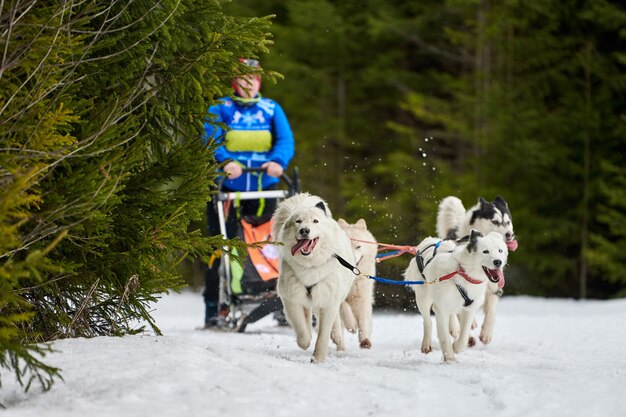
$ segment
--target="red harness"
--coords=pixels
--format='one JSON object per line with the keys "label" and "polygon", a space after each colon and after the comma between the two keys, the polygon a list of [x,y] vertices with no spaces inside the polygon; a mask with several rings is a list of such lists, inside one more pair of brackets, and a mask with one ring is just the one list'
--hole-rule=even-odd
{"label": "red harness", "polygon": [[471,277],[465,272],[463,268],[459,268],[458,270],[440,277],[437,281],[441,282],[449,279],[456,275],[460,275],[461,276],[467,281],[470,283],[475,284],[480,284],[485,281],[476,280]]}

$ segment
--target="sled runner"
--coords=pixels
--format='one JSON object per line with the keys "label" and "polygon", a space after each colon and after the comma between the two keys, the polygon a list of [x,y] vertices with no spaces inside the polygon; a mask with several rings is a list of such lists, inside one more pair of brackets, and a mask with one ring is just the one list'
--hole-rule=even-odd
{"label": "sled runner", "polygon": [[[247,254],[232,254],[245,257],[243,265],[232,259],[230,249],[225,247],[222,253],[219,271],[220,280],[219,293],[219,329],[244,332],[247,325],[256,321],[275,311],[282,311],[282,304],[276,292],[276,285],[279,274],[278,250],[274,245],[267,243],[262,245],[247,247]],[[272,213],[266,213],[259,216],[245,216],[237,219],[237,236],[227,236],[226,219],[230,204],[244,200],[266,200],[271,199],[282,200],[300,192],[300,186],[296,167],[291,178],[283,173],[281,180],[287,189],[240,192],[222,192],[224,177],[218,183],[218,192],[213,199],[218,215],[220,232],[224,238],[238,237],[249,244],[270,240],[271,220]],[[265,170],[258,168],[243,169],[243,173],[261,173]]]}

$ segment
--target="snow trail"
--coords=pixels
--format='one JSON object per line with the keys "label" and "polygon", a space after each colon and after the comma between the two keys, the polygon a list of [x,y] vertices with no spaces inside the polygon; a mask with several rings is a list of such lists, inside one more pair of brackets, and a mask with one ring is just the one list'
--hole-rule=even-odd
{"label": "snow trail", "polygon": [[420,354],[421,318],[415,313],[375,312],[372,350],[360,350],[356,335],[346,334],[347,352],[331,351],[327,363],[316,365],[309,363],[312,348],[305,352],[297,347],[291,329],[278,327],[269,317],[249,326],[245,335],[194,330],[203,318],[202,297],[195,292],[167,295],[156,305],[155,318],[165,336],[159,337],[147,334],[120,338],[71,339],[54,342],[55,352],[46,361],[62,368],[65,381],[58,381],[49,392],[42,392],[36,387],[24,394],[16,383],[4,372],[0,401],[8,408],[1,413],[8,416],[66,417],[101,416],[305,417],[404,416],[507,416],[541,417],[550,416],[626,416],[626,404],[622,394],[626,381],[625,344],[626,300],[580,302],[571,300],[518,297],[503,297],[500,304],[492,344],[485,346],[480,344],[459,355],[457,364],[443,364],[438,342],[430,355]]}

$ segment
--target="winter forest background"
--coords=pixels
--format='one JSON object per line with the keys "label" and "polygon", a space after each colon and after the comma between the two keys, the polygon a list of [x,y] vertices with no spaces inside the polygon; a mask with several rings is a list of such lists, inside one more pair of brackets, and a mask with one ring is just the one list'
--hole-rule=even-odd
{"label": "winter forest background", "polygon": [[[49,386],[58,371],[39,360],[45,342],[61,338],[134,333],[133,319],[152,321],[147,307],[161,291],[198,283],[198,264],[222,245],[221,239],[205,237],[203,213],[218,168],[200,138],[206,108],[229,91],[229,79],[247,70],[236,64],[238,57],[260,57],[265,73],[263,94],[282,103],[296,136],[296,159],[304,190],[323,196],[336,214],[352,222],[362,217],[381,243],[413,244],[433,233],[437,203],[447,195],[458,195],[469,208],[480,195],[490,200],[499,194],[508,200],[520,246],[508,262],[507,294],[606,299],[626,296],[626,170],[626,9],[618,1],[374,1],[278,0],[221,2],[186,0],[89,2],[16,0],[0,2],[0,366],[16,372],[26,386],[33,381]],[[378,288],[377,306],[408,307],[411,302],[402,289]],[[378,275],[398,277],[408,261],[402,258],[381,264]]]}

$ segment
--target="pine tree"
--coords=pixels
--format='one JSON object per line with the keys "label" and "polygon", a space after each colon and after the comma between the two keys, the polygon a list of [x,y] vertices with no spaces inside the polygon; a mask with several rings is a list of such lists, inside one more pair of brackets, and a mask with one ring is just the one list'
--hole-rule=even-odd
{"label": "pine tree", "polygon": [[174,268],[186,256],[206,257],[225,243],[220,237],[206,238],[197,230],[189,230],[190,222],[202,218],[217,168],[210,143],[207,147],[200,138],[208,106],[227,91],[227,80],[245,70],[236,59],[242,56],[253,57],[267,51],[269,18],[236,18],[224,14],[218,1],[196,2],[189,0],[148,1],[72,2],[62,1],[15,3],[0,9],[0,50],[5,51],[0,66],[0,306],[0,366],[13,370],[27,389],[35,378],[47,389],[59,372],[39,360],[48,348],[38,343],[65,337],[129,334],[142,330],[131,323],[140,319],[160,333],[149,314],[149,305],[164,292],[184,285]]}
{"label": "pine tree", "polygon": [[[466,18],[447,26],[446,33],[440,33],[441,39],[448,39],[447,51],[458,49],[457,57],[473,57],[468,71],[463,68],[440,76],[440,94],[413,93],[411,110],[420,120],[439,123],[449,135],[443,139],[458,150],[446,164],[456,166],[456,175],[441,179],[451,189],[458,189],[463,200],[471,202],[479,195],[489,196],[504,194],[512,208],[517,232],[523,248],[511,258],[510,289],[527,293],[551,295],[585,296],[587,285],[603,287],[600,270],[587,268],[588,258],[593,246],[602,240],[605,220],[598,217],[607,195],[598,194],[598,185],[608,179],[602,172],[600,161],[615,161],[616,143],[623,140],[623,129],[618,119],[623,110],[624,79],[618,53],[622,42],[618,29],[626,16],[621,8],[610,3],[584,2],[577,5],[546,1],[531,8],[514,4],[499,4],[483,1],[454,8]],[[624,262],[618,256],[608,263],[614,268]],[[603,292],[591,288],[590,292],[596,297]],[[611,209],[614,218],[620,217],[619,210]]]}

